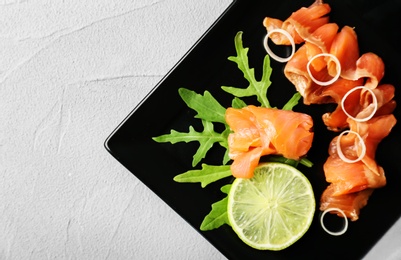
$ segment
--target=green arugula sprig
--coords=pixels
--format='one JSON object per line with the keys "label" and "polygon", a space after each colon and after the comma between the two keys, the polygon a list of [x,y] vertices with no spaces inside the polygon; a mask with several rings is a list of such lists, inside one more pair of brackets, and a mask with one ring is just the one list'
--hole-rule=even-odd
{"label": "green arugula sprig", "polygon": [[[192,166],[195,167],[201,160],[205,158],[208,151],[215,143],[219,144],[227,150],[228,146],[227,140],[229,129],[221,133],[215,132],[213,123],[209,121],[202,119],[203,131],[198,133],[191,125],[188,132],[180,132],[173,130],[168,134],[167,134],[152,138],[157,142],[169,142],[173,144],[180,142],[187,142],[197,141],[200,145],[193,157]],[[223,164],[227,163],[226,155],[223,159]]]}
{"label": "green arugula sprig", "polygon": [[[228,136],[231,131],[225,120],[225,115],[226,109],[212,96],[210,92],[206,91],[202,95],[185,88],[179,88],[179,94],[188,107],[192,109],[198,114],[194,116],[202,121],[203,131],[197,132],[191,125],[188,132],[180,132],[172,130],[167,134],[152,138],[157,142],[169,142],[173,144],[179,142],[199,142],[199,146],[193,157],[192,166],[195,167],[205,158],[207,153],[212,147],[216,143],[226,149],[221,165],[210,165],[203,163],[201,169],[194,169],[177,175],[173,178],[176,182],[191,183],[200,183],[202,188],[212,183],[231,176],[230,166],[225,164],[229,161],[228,152]],[[255,96],[261,106],[271,108],[270,102],[267,98],[267,90],[271,84],[270,77],[272,72],[269,56],[265,56],[263,64],[263,73],[262,78],[259,82],[255,78],[254,69],[249,67],[248,53],[249,49],[243,47],[242,38],[242,32],[238,32],[234,40],[237,56],[232,56],[228,58],[231,61],[235,62],[250,84],[245,88],[222,86],[224,91],[233,95],[232,108],[242,108],[248,105],[240,98]],[[212,204],[212,208],[208,215],[205,216],[200,228],[203,231],[214,229],[226,224],[230,225],[227,216],[227,196],[222,199]],[[290,160],[281,156],[271,156],[270,161],[278,161],[296,166],[301,163],[311,168],[312,164],[308,159],[301,159],[300,161]],[[284,110],[292,110],[295,105],[297,105],[301,97],[300,93],[296,93],[283,107]],[[224,130],[216,133],[214,125],[216,123],[224,124]],[[229,183],[221,188],[222,193],[228,194],[231,186]]]}
{"label": "green arugula sprig", "polygon": [[267,91],[271,83],[270,78],[272,71],[270,64],[270,59],[268,55],[265,56],[263,66],[263,73],[261,81],[255,80],[255,74],[254,69],[249,67],[248,55],[249,48],[244,48],[242,41],[242,32],[238,32],[234,40],[237,56],[231,56],[227,59],[236,63],[237,63],[239,69],[243,72],[244,78],[248,80],[249,84],[248,88],[240,88],[224,86],[221,88],[225,91],[237,97],[245,97],[256,96],[262,107],[266,107],[271,108],[270,103],[267,97]]}
{"label": "green arugula sprig", "polygon": [[205,91],[203,96],[192,91],[181,87],[178,91],[181,97],[188,107],[194,110],[198,113],[194,118],[198,118],[212,122],[219,122],[226,125],[225,116],[226,109],[207,91]]}
{"label": "green arugula sprig", "polygon": [[[227,196],[222,199],[212,204],[212,209],[208,215],[206,215],[202,223],[201,222],[200,230],[205,231],[212,230],[218,228],[223,225],[226,224],[230,225],[227,212],[228,198]],[[229,192],[231,187],[231,184],[227,184],[221,188],[221,191],[227,195],[228,195]]]}
{"label": "green arugula sprig", "polygon": [[[197,132],[191,125],[188,132],[179,132],[172,129],[169,134],[167,134],[152,138],[157,142],[169,142],[173,144],[180,142],[186,142],[186,143],[195,141],[199,142],[199,147],[193,157],[192,166],[195,167],[201,160],[205,158],[207,153],[215,143],[217,143],[227,150],[222,160],[222,164],[224,165],[229,161],[228,152],[228,143],[227,139],[230,132],[229,126],[225,123],[225,113],[226,109],[206,90],[203,95],[198,94],[195,92],[181,87],[178,92],[180,96],[187,105],[190,108],[196,111],[198,113],[194,117],[201,119],[203,127],[203,132]],[[225,130],[221,133],[214,131],[214,123],[221,123],[225,126]]]}
{"label": "green arugula sprig", "polygon": [[211,183],[232,175],[229,165],[220,165],[216,166],[212,165],[202,164],[202,169],[198,170],[190,170],[184,173],[178,175],[174,177],[174,181],[184,183],[193,183],[200,182],[203,189],[206,186]]}

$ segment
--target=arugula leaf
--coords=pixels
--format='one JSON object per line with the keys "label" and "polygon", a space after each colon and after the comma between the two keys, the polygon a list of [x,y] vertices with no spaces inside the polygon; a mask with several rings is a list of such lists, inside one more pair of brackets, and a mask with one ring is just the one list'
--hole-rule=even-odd
{"label": "arugula leaf", "polygon": [[235,97],[232,101],[232,107],[238,109],[240,109],[246,107],[247,105],[244,101],[237,97]]}
{"label": "arugula leaf", "polygon": [[288,158],[282,156],[276,155],[278,156],[272,155],[270,155],[267,161],[272,162],[278,162],[290,165],[294,167],[297,167],[299,163],[309,168],[313,166],[313,164],[310,160],[306,158],[302,158],[299,160],[288,159]]}
{"label": "arugula leaf", "polygon": [[215,166],[204,164],[202,164],[202,170],[190,170],[184,173],[178,175],[174,177],[174,181],[182,183],[193,183],[200,182],[202,187],[203,188],[211,183],[232,175],[229,165],[223,165]]}
{"label": "arugula leaf", "polygon": [[298,103],[301,97],[302,97],[300,93],[298,92],[296,92],[288,102],[283,106],[282,110],[292,110]]}
{"label": "arugula leaf", "polygon": [[[227,147],[223,158],[223,165],[226,165],[231,159],[229,156],[229,150]],[[228,143],[227,141],[227,145],[228,147]]]}
{"label": "arugula leaf", "polygon": [[187,142],[197,141],[200,145],[197,151],[193,157],[192,166],[196,166],[203,158],[205,158],[207,151],[212,147],[214,143],[218,143],[225,148],[228,147],[227,141],[228,131],[224,131],[223,133],[218,133],[214,131],[213,123],[202,119],[202,123],[204,128],[203,132],[197,132],[191,125],[189,128],[189,132],[179,132],[171,129],[170,134],[161,135],[157,137],[153,137],[153,140],[160,143],[165,142],[169,142],[173,144],[180,142]]}
{"label": "arugula leaf", "polygon": [[207,91],[205,91],[203,96],[185,88],[179,88],[179,94],[189,108],[195,110],[198,114],[194,117],[203,119],[212,122],[218,122],[226,124],[225,117],[226,108],[220,105],[220,103]]}
{"label": "arugula leaf", "polygon": [[[223,225],[226,224],[230,225],[228,217],[227,212],[228,197],[227,196],[223,198],[223,199],[212,204],[212,208],[209,214],[205,216],[205,217],[202,223],[201,222],[200,230],[205,231],[206,231],[218,228]],[[221,188],[221,191],[227,195],[231,187],[231,184],[227,184]]]}
{"label": "arugula leaf", "polygon": [[249,48],[243,48],[242,37],[242,33],[241,31],[236,34],[235,41],[234,39],[237,56],[231,56],[227,59],[236,63],[237,63],[238,67],[244,74],[244,78],[248,80],[249,85],[246,89],[242,88],[231,87],[223,86],[222,89],[227,92],[235,96],[239,97],[243,97],[256,96],[261,105],[265,107],[271,107],[269,102],[267,98],[267,91],[270,85],[271,85],[270,76],[272,72],[272,68],[270,66],[270,59],[268,55],[265,56],[263,66],[263,75],[261,81],[257,81],[255,78],[254,68],[249,68],[249,63],[247,55]]}
{"label": "arugula leaf", "polygon": [[225,185],[220,189],[223,193],[228,194],[231,188],[232,184],[228,184],[226,185]]}
{"label": "arugula leaf", "polygon": [[305,166],[310,168],[311,167],[313,166],[313,162],[306,158],[300,158],[302,159],[298,162],[301,164]]}
{"label": "arugula leaf", "polygon": [[277,162],[287,164],[293,166],[293,167],[297,167],[299,162],[298,160],[289,159],[282,156],[270,156],[268,160],[270,162]]}

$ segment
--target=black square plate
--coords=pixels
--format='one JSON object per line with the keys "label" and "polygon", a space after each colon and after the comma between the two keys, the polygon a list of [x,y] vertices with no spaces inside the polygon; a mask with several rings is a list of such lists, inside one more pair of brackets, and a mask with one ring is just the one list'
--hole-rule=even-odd
{"label": "black square plate", "polygon": [[[178,88],[183,87],[201,93],[207,89],[225,107],[229,107],[232,97],[220,89],[223,85],[241,87],[247,86],[242,74],[233,62],[226,60],[230,56],[235,55],[234,37],[238,31],[243,31],[244,47],[249,47],[249,58],[251,66],[255,68],[257,79],[261,76],[263,58],[266,54],[261,41],[266,33],[261,21],[267,16],[284,19],[301,7],[311,5],[314,0],[267,0],[263,1],[239,0],[234,2],[188,53],[153,90],[127,117],[106,140],[105,146],[112,155],[198,231],[204,216],[209,213],[212,203],[219,200],[224,196],[218,188],[233,180],[229,178],[212,184],[204,188],[197,184],[181,184],[173,181],[173,176],[191,169],[192,156],[198,147],[195,143],[161,144],[153,141],[152,137],[167,133],[172,129],[187,132],[190,125],[200,125],[199,121],[193,118],[194,112],[188,108],[178,95]],[[389,136],[382,141],[377,151],[377,161],[385,170],[388,183],[386,187],[376,190],[363,210],[359,220],[350,224],[348,231],[343,236],[333,237],[324,232],[319,223],[319,210],[317,210],[311,228],[299,241],[287,249],[276,252],[255,250],[245,245],[227,225],[215,230],[200,233],[229,259],[328,259],[333,258],[358,259],[363,257],[401,215],[401,139],[400,124],[397,124]],[[396,99],[400,104],[401,75],[398,64],[401,60],[401,54],[398,43],[401,8],[401,1],[393,0],[374,1],[370,0],[327,0],[331,7],[330,20],[340,26],[347,25],[354,27],[357,32],[361,53],[371,51],[382,57],[386,66],[386,73],[382,82],[396,85]],[[322,192],[326,187],[322,166],[327,157],[328,145],[334,135],[326,129],[321,120],[321,115],[333,108],[329,106],[306,106],[300,103],[295,110],[311,114],[315,123],[315,137],[313,146],[308,155],[315,166],[301,169],[311,182],[318,201]],[[272,61],[272,85],[267,94],[273,106],[281,107],[294,93],[295,89],[282,73],[283,65]],[[208,155],[208,163],[221,163],[222,151],[216,147]],[[399,109],[395,109],[396,118],[401,119]]]}

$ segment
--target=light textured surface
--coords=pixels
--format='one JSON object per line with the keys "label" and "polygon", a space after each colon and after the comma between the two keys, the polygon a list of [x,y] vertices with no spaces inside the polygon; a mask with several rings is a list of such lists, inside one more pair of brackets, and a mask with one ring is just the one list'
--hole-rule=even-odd
{"label": "light textured surface", "polygon": [[[0,4],[0,234],[0,259],[225,259],[222,255],[145,186],[106,152],[102,144],[109,134],[199,38],[232,1],[228,0],[146,0],[122,1],[2,0]],[[401,235],[399,228],[392,230],[378,248],[372,251],[370,259],[376,259],[384,254],[384,258],[399,259],[400,251],[396,249]]]}
{"label": "light textured surface", "polygon": [[63,1],[45,0],[31,1],[0,1],[0,147],[0,259],[223,259],[222,255],[153,193],[109,155],[103,146],[104,141],[110,133],[186,52],[226,8],[230,4],[229,0],[207,0]]}

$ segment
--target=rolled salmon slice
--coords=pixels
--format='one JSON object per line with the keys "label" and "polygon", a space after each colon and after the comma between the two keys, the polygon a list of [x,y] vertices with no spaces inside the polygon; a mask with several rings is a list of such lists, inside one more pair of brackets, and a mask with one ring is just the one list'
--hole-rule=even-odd
{"label": "rolled salmon slice", "polygon": [[316,29],[311,35],[311,37],[306,38],[306,41],[311,43],[315,45],[320,48],[320,50],[324,53],[328,53],[330,50],[332,44],[338,32],[339,28],[337,24],[333,23],[327,23]]}
{"label": "rolled salmon slice", "polygon": [[308,56],[308,52],[307,45],[302,45],[295,53],[293,57],[288,61],[284,69],[284,73],[286,77],[295,87],[298,92],[305,98],[307,94],[306,95],[308,88],[312,85],[312,81],[308,74],[307,70]]}
{"label": "rolled salmon slice", "polygon": [[[330,48],[330,53],[336,56],[341,65],[341,72],[340,76],[345,79],[351,80],[366,79],[365,86],[371,89],[376,88],[383,77],[385,68],[383,60],[377,55],[371,52],[365,53],[360,56],[357,35],[353,28],[348,26],[344,26],[334,39]],[[328,70],[330,75],[334,76],[337,72],[336,65],[333,61],[328,61]]]}
{"label": "rolled salmon slice", "polygon": [[312,118],[308,115],[291,111],[252,106],[248,106],[242,109],[228,108],[226,111],[226,121],[233,132],[228,136],[229,156],[233,161],[231,165],[231,169],[233,176],[241,178],[252,178],[254,169],[258,164],[261,156],[272,154],[280,154],[287,158],[298,160],[308,152],[312,144],[313,138],[313,123]]}
{"label": "rolled salmon slice", "polygon": [[[361,78],[355,81],[340,79],[332,85],[325,87],[322,92],[316,94],[318,97],[311,99],[311,103],[317,103],[313,101],[320,97],[331,96],[335,103],[339,104],[333,112],[329,113],[325,113],[322,117],[324,123],[328,128],[329,130],[336,131],[340,131],[349,126],[347,121],[348,117],[344,112],[344,109],[350,114],[355,117],[362,118],[369,116],[372,112],[372,99],[371,95],[368,91],[358,90],[354,91],[349,95],[344,103],[344,107],[341,106],[341,101],[347,92],[351,90],[355,87],[363,85],[363,79]],[[383,84],[374,89],[373,90],[377,100],[377,110],[374,116],[376,117],[393,113],[396,106],[396,102],[394,99],[393,101],[395,89],[393,85],[389,84]]]}
{"label": "rolled salmon slice", "polygon": [[[337,196],[333,196],[334,188],[331,184],[323,193],[320,200],[320,210],[323,211],[330,208],[336,208],[340,209],[345,213],[346,217],[350,219],[351,221],[355,221],[359,219],[360,212],[363,207],[367,205],[368,200],[372,193],[373,193],[374,189],[366,189],[362,191]],[[332,214],[337,214],[340,218],[343,215],[335,211],[331,211]]]}
{"label": "rolled salmon slice", "polygon": [[307,8],[303,7],[299,9],[291,15],[288,19],[283,22],[282,28],[285,29],[288,27],[294,27],[299,36],[303,38],[305,42],[306,41],[313,42],[317,39],[314,39],[313,34],[316,30],[329,22],[329,18],[327,15],[330,13],[331,9],[329,5],[324,3],[320,0],[316,0],[312,5]]}
{"label": "rolled salmon slice", "polygon": [[[323,114],[322,119],[327,128],[332,131],[341,131],[349,125],[347,121],[348,117],[344,112],[343,108],[341,105],[341,101],[348,91],[364,83],[362,79],[354,81],[340,78],[331,85],[322,88],[321,92],[316,94],[317,96],[322,98],[326,96],[330,97],[337,106],[334,111]],[[353,113],[355,114],[359,112],[358,106],[354,104],[358,104],[360,100],[360,95],[361,91],[355,91],[348,95],[347,102],[344,103],[344,107],[349,113]]]}
{"label": "rolled salmon slice", "polygon": [[330,144],[329,149],[329,156],[324,165],[324,170],[327,182],[336,184],[336,190],[333,195],[340,195],[355,192],[367,188],[378,188],[384,186],[386,182],[383,168],[378,165],[375,160],[375,156],[378,144],[389,134],[396,123],[395,117],[391,114],[385,116],[375,117],[366,122],[357,122],[351,119],[347,120],[350,126],[350,130],[358,134],[363,139],[366,149],[366,153],[360,161],[353,163],[349,163],[342,160],[338,155],[338,149],[341,149],[343,153],[347,158],[354,159],[361,156],[360,150],[361,144],[359,138],[354,134],[349,134],[342,137],[339,142],[341,147],[337,147],[337,141],[338,137],[335,137]]}
{"label": "rolled salmon slice", "polygon": [[270,127],[274,128],[274,135],[272,137],[270,147],[274,147],[276,154],[280,154],[287,158],[297,160],[306,155],[312,145],[313,135],[312,128],[313,130],[313,123],[312,119],[309,115],[292,111],[255,107],[250,107],[258,122],[262,122],[263,131],[273,132],[270,130],[265,130]]}
{"label": "rolled salmon slice", "polygon": [[389,135],[392,129],[395,125],[397,121],[393,114],[389,114],[373,118],[366,122],[357,122],[351,119],[348,119],[349,124],[352,131],[358,132],[360,136],[364,139],[366,148],[366,154],[362,160],[366,167],[373,171],[380,171],[375,160],[375,156],[377,148],[379,144],[385,137]]}
{"label": "rolled salmon slice", "polygon": [[[359,211],[366,203],[373,189],[382,187],[386,185],[386,180],[385,173],[382,167],[378,165],[375,159],[376,150],[379,143],[389,134],[396,123],[394,115],[391,114],[382,116],[375,117],[366,122],[357,122],[348,118],[350,129],[354,132],[358,133],[363,140],[366,148],[366,152],[362,160],[352,163],[345,162],[338,156],[337,149],[337,137],[334,138],[330,144],[329,151],[329,156],[324,165],[324,171],[326,179],[330,184],[321,196],[321,205],[320,210],[324,210],[331,207],[336,207],[342,210],[352,220],[358,220]],[[356,158],[360,156],[360,144],[355,135],[349,134],[341,138],[340,143],[343,154],[350,158]]]}
{"label": "rolled salmon slice", "polygon": [[328,158],[324,165],[324,170],[327,182],[331,183],[332,189],[332,195],[337,196],[352,193],[363,190],[369,188],[378,188],[382,187],[386,185],[386,179],[384,174],[384,170],[375,163],[373,169],[371,169],[364,164],[364,162],[360,161],[353,163],[349,163],[345,162],[340,158],[336,155],[333,155],[328,157]]}
{"label": "rolled salmon slice", "polygon": [[[329,5],[324,3],[320,0],[316,0],[312,5],[307,8],[303,7],[298,10],[294,12],[284,21],[275,18],[267,17],[264,19],[263,24],[268,32],[274,29],[282,29],[287,31],[293,38],[295,43],[299,44],[305,42],[306,39],[310,39],[313,32],[320,27],[328,23],[329,19],[326,15],[332,10]],[[273,33],[271,36],[271,40],[278,45],[289,45],[290,43],[287,37],[278,33]]]}
{"label": "rolled salmon slice", "polygon": [[[263,24],[266,28],[267,32],[272,31],[277,29],[281,29],[285,30],[290,34],[293,39],[295,44],[299,44],[304,42],[304,40],[297,32],[294,27],[288,26],[284,29],[283,26],[283,21],[275,18],[267,17],[263,20]],[[291,45],[291,43],[288,38],[284,35],[280,33],[271,33],[270,38],[274,44],[279,45]]]}
{"label": "rolled salmon slice", "polygon": [[365,86],[371,89],[376,88],[384,75],[385,68],[383,60],[377,55],[373,53],[369,52],[365,53],[357,60],[356,67],[357,68],[355,72],[354,79],[361,78],[366,78]]}
{"label": "rolled salmon slice", "polygon": [[[341,77],[350,80],[356,80],[355,78],[356,64],[359,57],[359,47],[356,33],[353,28],[348,26],[344,26],[334,39],[330,48],[330,54],[336,56],[339,61],[341,65]],[[334,76],[337,73],[335,61],[328,61],[328,70],[330,75]]]}

